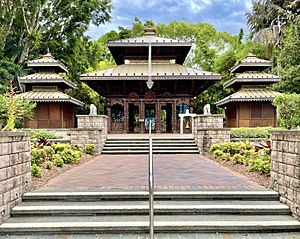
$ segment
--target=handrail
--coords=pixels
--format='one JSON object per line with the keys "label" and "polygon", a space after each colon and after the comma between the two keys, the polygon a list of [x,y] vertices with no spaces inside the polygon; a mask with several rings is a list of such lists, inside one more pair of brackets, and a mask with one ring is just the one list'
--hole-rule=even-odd
{"label": "handrail", "polygon": [[149,229],[150,239],[154,239],[154,194],[153,196],[154,190],[154,186],[153,167],[153,145],[151,132],[152,128],[152,122],[153,121],[149,120],[149,151],[148,174],[149,172],[148,176],[149,196]]}

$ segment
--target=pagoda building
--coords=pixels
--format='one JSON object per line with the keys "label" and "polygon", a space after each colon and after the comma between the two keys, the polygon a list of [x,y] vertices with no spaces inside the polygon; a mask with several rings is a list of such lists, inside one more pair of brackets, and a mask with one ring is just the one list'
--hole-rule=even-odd
{"label": "pagoda building", "polygon": [[[143,133],[149,130],[148,124],[150,120],[155,124],[152,127],[153,132],[160,133],[172,133],[179,132],[180,128],[180,124],[179,113],[185,113],[188,108],[192,114],[194,106],[194,97],[202,92],[221,78],[220,75],[194,68],[184,66],[183,64],[192,46],[192,42],[157,37],[154,29],[146,27],[144,36],[142,37],[107,42],[108,47],[117,65],[116,67],[104,70],[89,73],[81,75],[81,80],[85,82],[92,88],[105,98],[105,105],[109,119],[108,126],[108,131],[114,133]],[[191,132],[190,122],[185,122],[185,132]]]}
{"label": "pagoda building", "polygon": [[230,69],[232,73],[236,73],[235,77],[224,84],[224,88],[232,88],[237,92],[219,101],[216,105],[225,109],[226,115],[226,123],[227,127],[241,127],[276,126],[276,110],[272,103],[275,97],[279,95],[279,92],[273,91],[268,88],[271,84],[278,82],[281,79],[277,76],[263,72],[263,71],[273,65],[270,61],[258,58],[250,52],[244,59]]}
{"label": "pagoda building", "polygon": [[62,63],[54,59],[52,55],[49,52],[40,59],[32,60],[27,63],[28,67],[36,69],[36,73],[19,78],[19,82],[24,93],[20,94],[21,97],[25,98],[37,103],[37,106],[34,111],[34,118],[31,120],[25,118],[24,127],[29,128],[73,128],[75,123],[74,108],[85,104],[78,100],[64,93],[64,89],[71,88],[73,89],[77,86],[58,73],[67,73],[68,71],[67,67]]}

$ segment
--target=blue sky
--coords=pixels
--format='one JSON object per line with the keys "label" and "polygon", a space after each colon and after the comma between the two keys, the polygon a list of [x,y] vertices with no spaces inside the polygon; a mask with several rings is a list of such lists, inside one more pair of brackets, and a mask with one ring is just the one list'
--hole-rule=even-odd
{"label": "blue sky", "polygon": [[246,22],[245,13],[251,11],[252,1],[250,0],[147,0],[112,0],[113,9],[112,12],[112,18],[110,22],[100,26],[100,27],[91,26],[87,34],[93,39],[96,39],[103,34],[112,30],[117,30],[119,26],[130,27],[135,17],[139,18],[143,22],[148,19],[152,20],[156,23],[167,23],[173,20],[181,21],[185,21],[189,23],[202,22],[206,22],[211,24],[219,31],[225,31],[237,35],[241,27],[248,33]]}

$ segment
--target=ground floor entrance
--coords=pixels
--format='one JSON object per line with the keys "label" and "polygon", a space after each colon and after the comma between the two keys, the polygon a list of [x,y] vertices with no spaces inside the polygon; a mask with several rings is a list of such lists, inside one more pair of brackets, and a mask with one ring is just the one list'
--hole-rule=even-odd
{"label": "ground floor entrance", "polygon": [[[180,121],[179,114],[185,112],[188,108],[192,113],[193,109],[193,104],[192,99],[186,98],[182,98],[180,99],[108,99],[106,104],[107,108],[107,113],[109,117],[109,132],[114,133],[145,133],[149,132],[150,123],[151,121],[151,129],[153,133],[178,133],[180,130]],[[191,133],[191,118],[184,118],[184,133]]]}

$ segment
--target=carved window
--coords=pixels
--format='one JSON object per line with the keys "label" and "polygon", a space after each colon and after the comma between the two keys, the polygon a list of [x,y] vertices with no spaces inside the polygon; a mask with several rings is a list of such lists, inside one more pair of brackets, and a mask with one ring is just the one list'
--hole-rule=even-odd
{"label": "carved window", "polygon": [[116,104],[111,107],[111,112],[112,122],[123,122],[124,120],[124,108],[123,106],[119,104]]}

